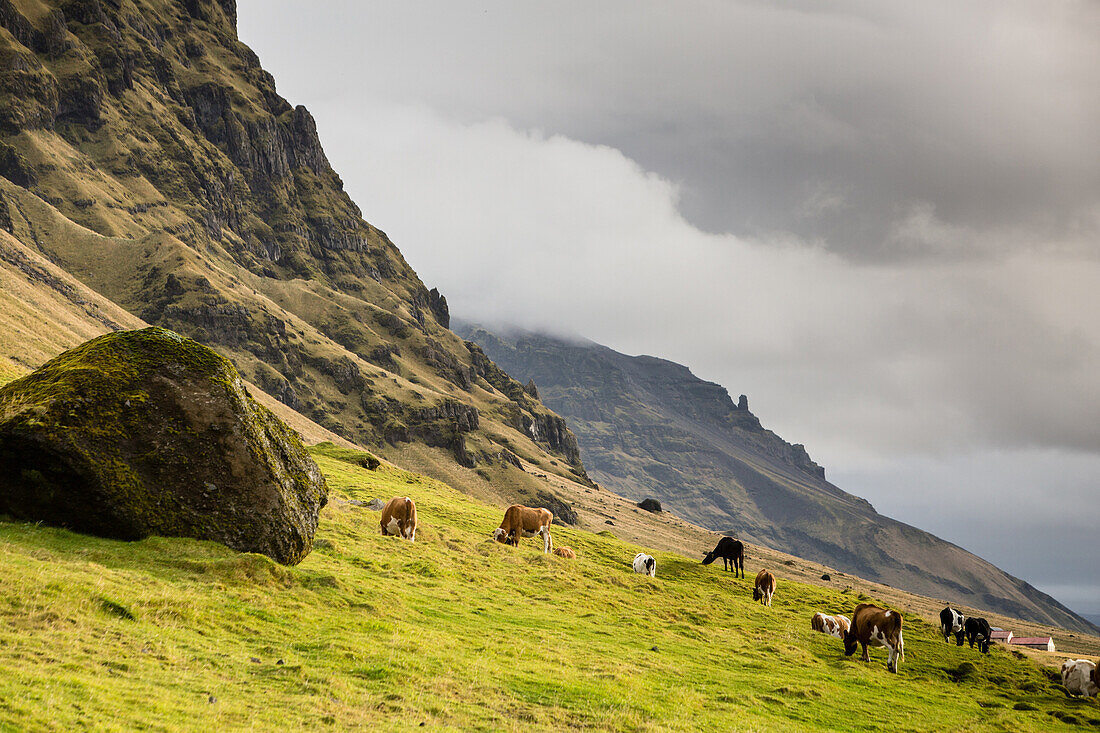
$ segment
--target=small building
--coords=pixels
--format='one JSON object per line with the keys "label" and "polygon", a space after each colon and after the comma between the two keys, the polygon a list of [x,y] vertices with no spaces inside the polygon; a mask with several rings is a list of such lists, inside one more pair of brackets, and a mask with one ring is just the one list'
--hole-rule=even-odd
{"label": "small building", "polygon": [[992,631],[992,640],[1008,644],[1013,642],[1013,632],[997,628],[993,628]]}
{"label": "small building", "polygon": [[1017,646],[1025,646],[1031,648],[1045,650],[1051,652],[1056,651],[1052,637],[1014,637],[1009,642],[1010,645]]}

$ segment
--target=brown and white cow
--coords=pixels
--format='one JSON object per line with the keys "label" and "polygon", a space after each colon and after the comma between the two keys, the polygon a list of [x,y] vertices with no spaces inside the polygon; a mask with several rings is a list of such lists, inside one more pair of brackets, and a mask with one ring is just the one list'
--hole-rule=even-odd
{"label": "brown and white cow", "polygon": [[543,508],[533,508],[520,505],[512,505],[506,511],[500,526],[492,534],[493,538],[502,543],[518,546],[518,538],[542,535],[544,543],[544,553],[549,553],[553,546],[550,531],[550,526],[553,520],[553,513]]}
{"label": "brown and white cow", "polygon": [[764,605],[771,606],[772,597],[776,588],[776,580],[774,575],[767,570],[761,569],[756,576],[754,585],[753,598],[754,601],[759,601]]}
{"label": "brown and white cow", "polygon": [[819,612],[814,614],[811,620],[811,629],[814,631],[827,634],[843,640],[851,625],[850,620],[845,616],[841,615],[831,616]]}
{"label": "brown and white cow", "polygon": [[416,507],[414,502],[409,497],[393,497],[383,508],[380,522],[382,536],[392,535],[405,538],[413,542],[415,541],[415,533],[418,525]]}
{"label": "brown and white cow", "polygon": [[1075,660],[1066,660],[1061,667],[1061,676],[1063,684],[1069,693],[1087,697],[1096,696],[1100,690],[1097,680],[1099,666],[1089,660],[1081,659]]}
{"label": "brown and white cow", "polygon": [[576,557],[575,551],[568,547],[561,546],[553,549],[553,554],[567,559],[575,559]]}
{"label": "brown and white cow", "polygon": [[855,607],[850,628],[844,638],[845,654],[850,657],[861,644],[863,651],[861,659],[866,662],[870,661],[867,646],[882,646],[887,648],[889,653],[887,667],[892,673],[897,673],[898,663],[904,659],[904,645],[902,631],[902,617],[900,613],[884,609],[874,605],[861,603]]}

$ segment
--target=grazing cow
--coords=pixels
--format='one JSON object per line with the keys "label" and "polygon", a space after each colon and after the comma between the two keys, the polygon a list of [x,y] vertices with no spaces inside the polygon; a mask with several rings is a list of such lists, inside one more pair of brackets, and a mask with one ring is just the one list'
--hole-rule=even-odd
{"label": "grazing cow", "polygon": [[904,659],[904,647],[902,631],[902,615],[895,611],[887,610],[871,604],[860,603],[854,610],[851,627],[844,638],[845,654],[850,657],[856,650],[857,646],[863,646],[862,661],[869,662],[868,646],[885,646],[889,653],[887,665],[889,671],[896,674],[899,662]]}
{"label": "grazing cow", "polygon": [[414,542],[416,529],[418,525],[416,507],[414,502],[409,497],[394,497],[383,507],[380,522],[382,536],[390,535],[402,537]]}
{"label": "grazing cow", "polygon": [[990,626],[986,619],[979,617],[970,617],[965,619],[964,626],[965,634],[970,647],[973,648],[976,641],[980,652],[988,654],[989,650],[989,645],[992,638],[992,631]]}
{"label": "grazing cow", "polygon": [[1087,697],[1096,696],[1100,691],[1100,684],[1097,680],[1099,667],[1091,661],[1083,659],[1066,660],[1061,667],[1061,676],[1063,684],[1070,693]]}
{"label": "grazing cow", "polygon": [[954,635],[958,646],[962,646],[964,639],[964,625],[965,617],[960,613],[956,611],[949,606],[940,612],[941,628],[945,642],[949,642],[949,636]]}
{"label": "grazing cow", "polygon": [[740,568],[740,577],[744,578],[744,547],[742,542],[727,536],[720,539],[715,549],[705,555],[702,563],[708,565],[721,556],[724,563],[724,570],[732,570],[737,578],[737,569]]}
{"label": "grazing cow", "polygon": [[774,575],[767,570],[761,569],[755,579],[753,598],[754,601],[759,601],[764,605],[771,606],[772,597],[776,588],[776,580]]}
{"label": "grazing cow", "polygon": [[646,575],[650,577],[655,577],[656,566],[656,562],[654,558],[644,553],[638,553],[634,558],[632,565],[635,573]]}
{"label": "grazing cow", "polygon": [[544,553],[550,553],[553,547],[550,526],[553,520],[553,513],[543,508],[532,508],[520,505],[512,505],[506,511],[500,527],[495,530],[492,535],[498,542],[518,546],[518,538],[542,535],[544,543]]}
{"label": "grazing cow", "polygon": [[553,554],[564,558],[571,559],[576,559],[576,554],[570,547],[560,546],[553,549]]}
{"label": "grazing cow", "polygon": [[811,620],[811,629],[814,631],[827,634],[843,640],[851,625],[851,621],[844,615],[829,616],[819,612],[814,614]]}

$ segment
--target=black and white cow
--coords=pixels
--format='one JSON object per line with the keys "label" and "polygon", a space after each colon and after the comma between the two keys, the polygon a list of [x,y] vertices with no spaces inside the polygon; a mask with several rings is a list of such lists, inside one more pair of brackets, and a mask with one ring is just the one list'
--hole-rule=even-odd
{"label": "black and white cow", "polygon": [[654,558],[644,553],[637,553],[633,561],[632,566],[635,573],[646,575],[650,577],[655,577],[656,567],[656,562]]}
{"label": "black and white cow", "polygon": [[964,625],[965,617],[960,613],[949,607],[940,611],[941,629],[946,643],[951,635],[954,635],[958,646],[962,646],[964,641]]}
{"label": "black and white cow", "polygon": [[990,626],[986,619],[979,617],[970,617],[965,619],[964,624],[965,635],[972,649],[977,641],[980,652],[988,654],[990,641],[992,636],[992,631]]}

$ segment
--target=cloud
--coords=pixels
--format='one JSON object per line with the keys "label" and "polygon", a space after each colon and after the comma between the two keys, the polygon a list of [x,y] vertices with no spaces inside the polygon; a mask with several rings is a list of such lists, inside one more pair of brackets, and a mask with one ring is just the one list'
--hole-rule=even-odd
{"label": "cloud", "polygon": [[[838,457],[884,450],[1047,446],[1096,451],[1100,396],[1093,369],[1100,345],[1100,324],[1090,316],[1100,308],[1100,261],[1064,252],[1024,252],[992,261],[858,264],[796,237],[757,239],[706,233],[689,224],[678,211],[680,188],[611,148],[518,128],[500,119],[468,124],[451,122],[426,109],[378,106],[354,115],[338,105],[321,113],[331,157],[344,163],[346,186],[372,221],[381,222],[426,282],[441,287],[456,314],[475,319],[509,318],[529,326],[577,332],[631,353],[654,353],[689,364],[700,374],[750,395],[772,423],[787,434]],[[898,231],[923,246],[940,246],[950,238],[931,210],[919,208],[907,215]]]}
{"label": "cloud", "polygon": [[[312,99],[337,99],[365,109],[378,101],[428,106],[456,123],[500,117],[519,127],[612,147],[681,187],[681,212],[699,229],[749,236],[791,233],[853,259],[876,261],[940,256],[945,246],[963,257],[972,245],[976,255],[1054,246],[1095,253],[1099,233],[1100,167],[1096,162],[1095,131],[1100,128],[1100,4],[1086,0],[1049,3],[1032,0],[885,2],[838,0],[829,3],[687,0],[674,6],[654,0],[620,0],[594,5],[577,0],[549,6],[506,0],[470,3],[376,2],[368,7],[347,0],[311,5],[309,21],[295,23],[296,53],[263,53],[284,89],[309,90]],[[259,36],[303,12],[297,2],[271,0],[260,14],[242,3],[242,36]],[[941,240],[930,249],[891,235],[912,211],[934,211]],[[845,207],[806,205],[823,186],[842,191]],[[358,69],[352,84],[346,70]]]}

